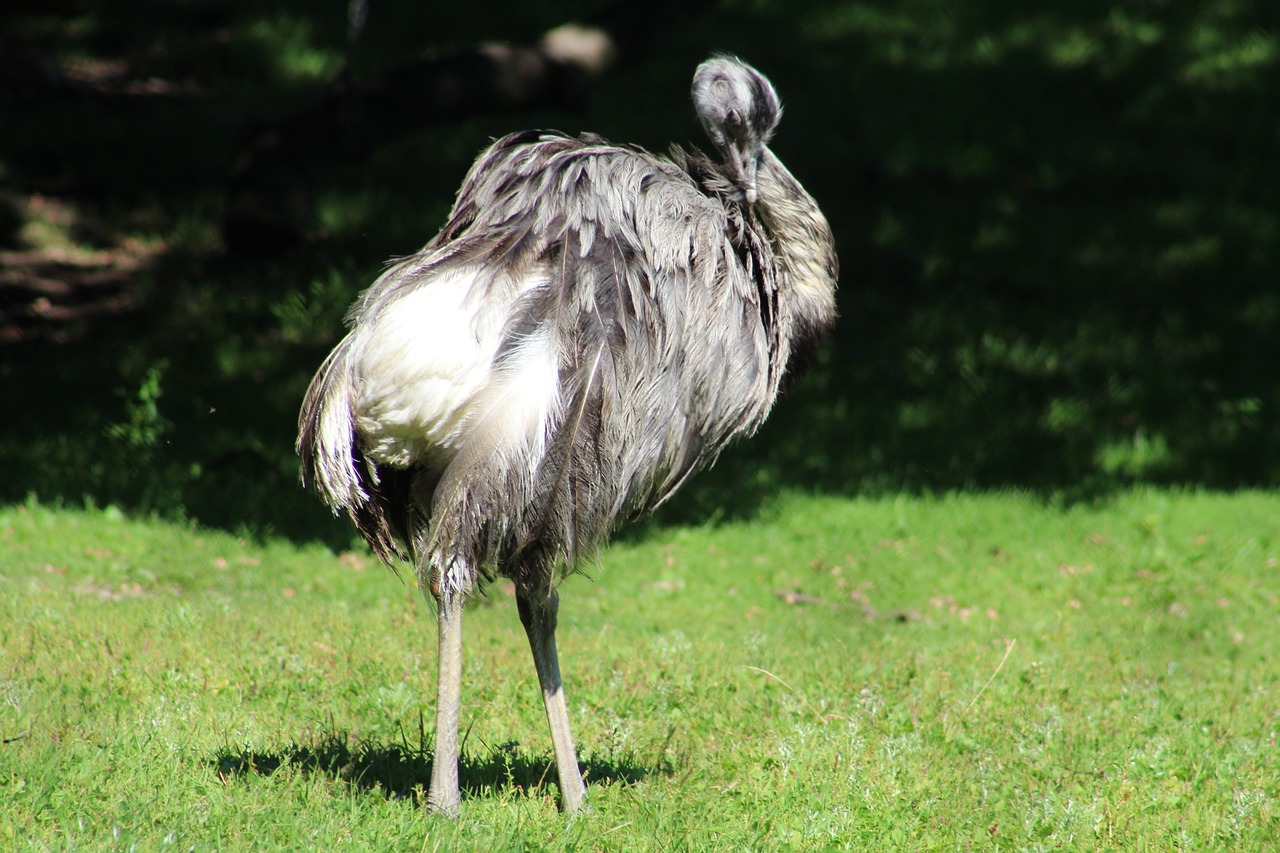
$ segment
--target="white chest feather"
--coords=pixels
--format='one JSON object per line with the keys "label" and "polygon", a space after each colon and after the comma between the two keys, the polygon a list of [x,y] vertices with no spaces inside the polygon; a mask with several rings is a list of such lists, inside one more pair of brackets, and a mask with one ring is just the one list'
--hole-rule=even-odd
{"label": "white chest feather", "polygon": [[468,443],[480,438],[495,452],[518,453],[541,458],[548,421],[558,406],[558,363],[547,336],[536,332],[495,363],[511,304],[521,294],[546,283],[546,275],[537,274],[512,284],[499,299],[477,300],[473,295],[474,273],[460,272],[438,278],[384,307],[365,327],[353,363],[355,428],[365,454],[378,463],[401,467],[416,463],[447,463]]}

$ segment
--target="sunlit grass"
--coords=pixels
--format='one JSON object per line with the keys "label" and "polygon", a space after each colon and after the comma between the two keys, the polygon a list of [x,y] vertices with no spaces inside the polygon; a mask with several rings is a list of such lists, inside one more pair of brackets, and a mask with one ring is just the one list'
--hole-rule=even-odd
{"label": "sunlit grass", "polygon": [[1258,849],[1274,837],[1280,816],[1274,695],[1278,550],[1275,496],[1138,491],[1096,507],[1056,509],[1017,495],[855,501],[783,496],[754,523],[652,530],[606,551],[589,574],[565,583],[560,637],[570,701],[595,811],[568,823],[557,813],[545,726],[510,594],[499,583],[467,613],[463,821],[453,825],[428,818],[419,806],[429,773],[433,633],[428,610],[415,588],[392,577],[365,555],[241,539],[188,526],[128,519],[117,511],[58,511],[33,503],[0,511],[5,568],[0,573],[0,837],[7,846],[306,846],[345,844],[401,849],[545,845],[651,850],[656,837],[698,848],[953,849],[967,845],[1022,849]]}
{"label": "sunlit grass", "polygon": [[[499,114],[431,130],[309,174],[307,243],[273,262],[223,256],[219,229],[227,183],[254,134],[321,101],[342,62],[343,10],[225,4],[202,14],[123,1],[102,12],[16,14],[13,41],[89,88],[24,96],[3,152],[5,248],[80,263],[104,248],[146,261],[129,287],[143,313],[63,345],[26,348],[5,366],[4,500],[0,531],[0,848],[655,849],[1266,849],[1280,833],[1276,780],[1277,498],[1125,488],[1131,481],[1274,484],[1277,216],[1268,89],[1280,52],[1261,6],[1231,0],[1138,7],[731,1],[599,85],[584,114]],[[297,542],[352,543],[295,484],[294,417],[308,377],[341,333],[341,312],[391,254],[414,251],[439,225],[465,168],[490,135],[545,122],[660,147],[699,138],[683,99],[689,67],[713,45],[738,52],[773,76],[789,108],[774,145],[828,211],[841,246],[843,326],[761,433],[680,495],[662,525],[631,534],[565,587],[561,650],[594,812],[570,823],[557,815],[545,726],[512,602],[500,584],[468,613],[464,821],[432,822],[419,806],[430,768],[433,629],[422,596],[365,557]],[[534,4],[496,25],[463,8],[375,4],[356,67],[365,79],[424,56],[444,57],[489,38],[529,39],[587,7]],[[897,490],[1023,484],[1036,493],[894,498]],[[788,494],[797,483],[832,497]]]}

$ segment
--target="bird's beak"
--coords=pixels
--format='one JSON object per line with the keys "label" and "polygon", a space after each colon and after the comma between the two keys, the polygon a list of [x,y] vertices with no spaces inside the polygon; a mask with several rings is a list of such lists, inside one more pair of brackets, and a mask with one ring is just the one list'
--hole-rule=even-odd
{"label": "bird's beak", "polygon": [[736,159],[739,169],[738,181],[743,190],[746,203],[753,206],[758,198],[757,183],[759,158],[752,153],[742,153]]}

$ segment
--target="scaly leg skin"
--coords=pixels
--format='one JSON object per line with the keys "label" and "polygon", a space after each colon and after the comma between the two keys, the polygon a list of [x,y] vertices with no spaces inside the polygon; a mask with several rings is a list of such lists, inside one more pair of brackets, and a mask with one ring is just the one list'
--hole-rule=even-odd
{"label": "scaly leg skin", "polygon": [[517,592],[517,601],[519,614],[529,640],[542,692],[555,755],[564,812],[573,813],[583,808],[586,790],[578,765],[572,738],[559,667],[555,638],[558,607],[558,594],[555,590],[535,589]]}
{"label": "scaly leg skin", "polygon": [[465,596],[445,589],[435,593],[438,610],[438,672],[435,741],[430,788],[427,801],[428,811],[453,818],[458,817],[460,800],[458,773],[459,767],[459,716],[461,681],[462,637],[462,613]]}

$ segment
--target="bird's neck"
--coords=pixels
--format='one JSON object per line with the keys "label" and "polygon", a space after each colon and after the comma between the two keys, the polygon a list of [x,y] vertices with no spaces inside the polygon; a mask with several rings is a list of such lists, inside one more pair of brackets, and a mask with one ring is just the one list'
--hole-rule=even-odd
{"label": "bird's neck", "polygon": [[767,147],[762,152],[757,180],[758,200],[755,208],[769,234],[785,287],[791,290],[794,313],[792,319],[796,333],[806,338],[815,337],[828,329],[835,320],[835,293],[838,265],[831,228],[814,200]]}

